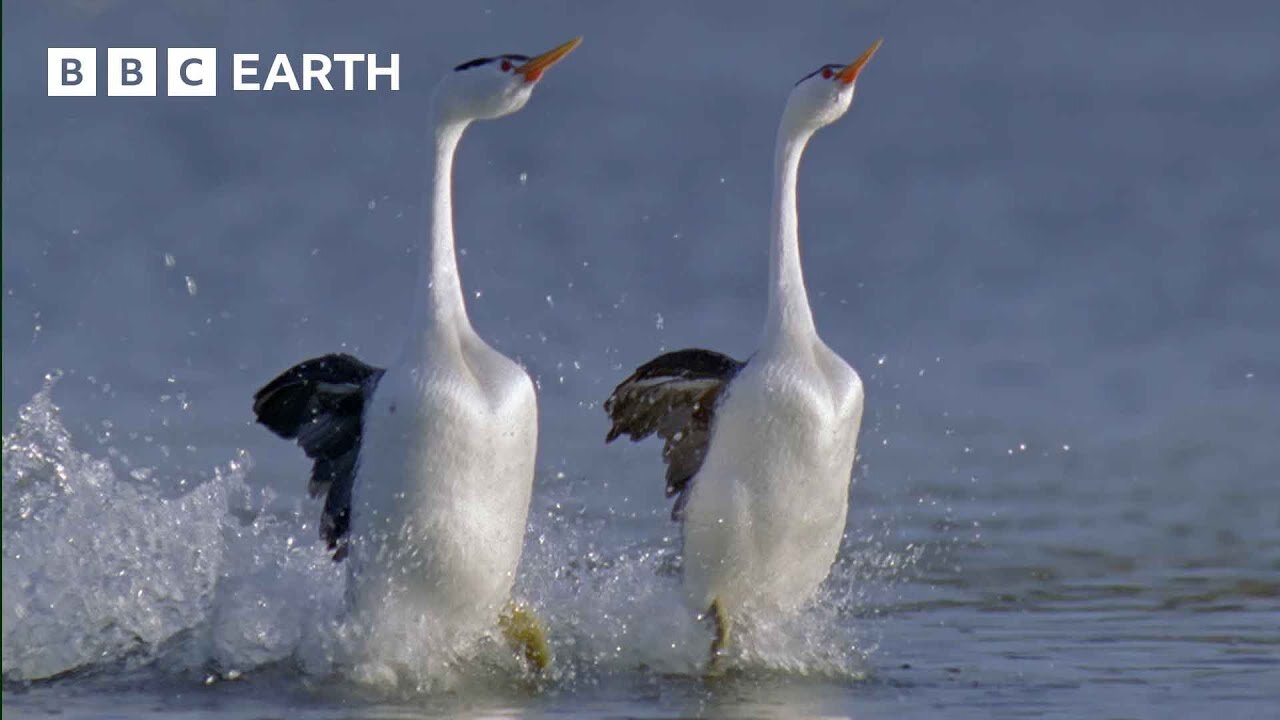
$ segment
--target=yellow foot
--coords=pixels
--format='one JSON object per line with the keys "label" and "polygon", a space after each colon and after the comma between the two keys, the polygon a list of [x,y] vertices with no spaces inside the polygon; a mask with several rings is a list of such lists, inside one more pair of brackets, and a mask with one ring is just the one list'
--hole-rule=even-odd
{"label": "yellow foot", "polygon": [[544,626],[531,609],[521,603],[510,601],[499,616],[499,626],[512,649],[522,656],[532,669],[538,672],[543,672],[549,668],[552,660],[552,654]]}
{"label": "yellow foot", "polygon": [[731,624],[730,617],[717,597],[711,604],[706,614],[713,619],[715,633],[711,645],[707,670],[707,674],[715,674],[719,672],[720,659],[726,655],[730,638]]}

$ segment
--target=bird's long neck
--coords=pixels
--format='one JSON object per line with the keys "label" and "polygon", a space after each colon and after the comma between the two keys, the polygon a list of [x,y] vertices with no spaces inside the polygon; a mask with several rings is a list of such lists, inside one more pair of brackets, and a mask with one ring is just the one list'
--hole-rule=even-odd
{"label": "bird's long neck", "polygon": [[405,352],[419,356],[434,345],[456,339],[459,333],[470,329],[457,263],[453,226],[452,195],[452,166],[457,147],[467,125],[465,121],[435,119],[432,125],[431,162],[428,192],[428,238],[421,266],[409,342]]}
{"label": "bird's long neck", "polygon": [[800,254],[796,197],[797,178],[801,157],[812,131],[797,131],[785,125],[779,130],[775,156],[772,214],[772,244],[770,262],[769,303],[765,329],[765,342],[781,340],[804,333],[813,334],[815,329],[804,283]]}

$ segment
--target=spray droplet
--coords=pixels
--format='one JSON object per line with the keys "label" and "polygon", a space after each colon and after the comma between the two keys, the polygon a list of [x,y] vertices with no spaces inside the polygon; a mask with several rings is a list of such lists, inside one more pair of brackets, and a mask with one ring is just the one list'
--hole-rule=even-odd
{"label": "spray droplet", "polygon": [[521,172],[519,175],[519,181],[522,186],[527,185],[528,177],[528,172]]}
{"label": "spray droplet", "polygon": [[171,268],[175,267],[176,263],[176,259],[173,255],[169,253],[164,253],[164,263],[166,267]]}
{"label": "spray droplet", "polygon": [[185,276],[185,280],[187,291],[190,296],[195,296],[198,290],[196,282],[193,277],[188,275],[189,276]]}
{"label": "spray droplet", "polygon": [[374,210],[376,207],[376,200],[374,199],[370,199],[367,204],[367,208],[370,210]]}

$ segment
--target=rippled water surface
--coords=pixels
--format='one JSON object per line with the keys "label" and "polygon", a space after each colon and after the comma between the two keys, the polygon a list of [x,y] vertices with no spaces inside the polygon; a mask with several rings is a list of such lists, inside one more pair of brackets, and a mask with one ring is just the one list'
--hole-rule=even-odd
{"label": "rippled water surface", "polygon": [[[580,717],[1274,717],[1280,702],[1280,222],[1275,175],[1280,162],[1280,13],[1271,3],[728,3],[390,4],[57,2],[4,5],[3,336],[3,707],[6,717],[373,718],[541,715]],[[251,392],[286,365],[341,349],[386,364],[407,320],[422,231],[426,97],[441,72],[475,55],[538,51],[580,33],[585,45],[548,75],[523,113],[470,129],[456,161],[457,227],[465,287],[476,327],[538,380],[542,421],[537,486],[517,589],[552,626],[556,671],[535,683],[490,639],[457,658],[431,656],[393,685],[359,682],[344,671],[343,574],[321,551],[301,453],[250,422]],[[658,446],[605,445],[601,400],[625,373],[660,350],[699,345],[747,356],[764,314],[770,153],[781,104],[794,81],[823,63],[848,61],[880,35],[886,43],[861,79],[852,112],[811,142],[798,186],[806,276],[820,333],[863,374],[868,398],[845,546],[819,598],[798,617],[765,621],[716,679],[698,674],[710,632],[680,602],[677,530],[667,519]],[[229,52],[400,52],[400,92],[234,94],[208,99],[46,98],[46,47],[214,47]]]}

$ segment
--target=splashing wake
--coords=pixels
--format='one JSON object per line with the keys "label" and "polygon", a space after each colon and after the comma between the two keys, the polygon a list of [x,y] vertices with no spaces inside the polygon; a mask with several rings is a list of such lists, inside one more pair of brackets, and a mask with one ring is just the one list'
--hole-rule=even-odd
{"label": "splashing wake", "polygon": [[[123,669],[211,678],[234,678],[263,667],[286,663],[300,678],[341,676],[362,683],[421,693],[484,679],[507,683],[520,667],[494,636],[457,648],[430,648],[413,640],[427,633],[407,626],[404,657],[395,669],[369,669],[353,653],[363,629],[343,616],[346,570],[330,561],[307,522],[315,508],[269,512],[273,494],[245,482],[253,463],[244,451],[175,497],[144,478],[154,474],[116,471],[108,460],[77,450],[51,395],[60,375],[54,373],[20,412],[12,432],[3,439],[3,676],[6,684]],[[678,545],[669,537],[614,542],[615,512],[591,512],[579,501],[591,480],[582,478],[548,485],[535,500],[516,595],[531,604],[549,625],[556,662],[550,682],[567,687],[622,673],[699,674],[710,632],[683,604],[679,590]],[[870,592],[894,581],[911,562],[866,539],[846,546],[821,596],[800,616],[754,625],[735,649],[732,662],[740,670],[856,679],[864,674],[865,658],[875,648],[875,625],[862,613]],[[665,510],[639,520],[665,530]]]}
{"label": "splashing wake", "polygon": [[106,663],[146,664],[163,655],[183,670],[209,665],[252,666],[289,656],[303,633],[296,604],[317,612],[329,609],[337,598],[310,592],[289,596],[302,578],[311,592],[326,584],[314,581],[335,572],[298,549],[285,524],[261,512],[270,496],[252,492],[244,481],[252,462],[242,452],[184,495],[169,498],[158,487],[118,476],[108,461],[77,450],[51,396],[60,375],[50,373],[42,389],[20,411],[15,430],[3,439],[3,672],[6,682],[48,678]]}

